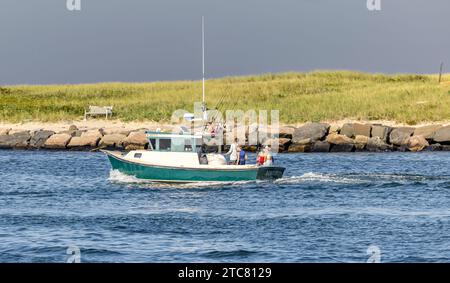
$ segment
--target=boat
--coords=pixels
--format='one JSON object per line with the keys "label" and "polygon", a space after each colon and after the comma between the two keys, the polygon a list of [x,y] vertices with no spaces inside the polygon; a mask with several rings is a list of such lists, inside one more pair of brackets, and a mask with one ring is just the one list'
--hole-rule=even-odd
{"label": "boat", "polygon": [[155,132],[147,132],[147,136],[149,140],[149,149],[145,150],[134,150],[126,152],[102,150],[108,157],[113,170],[117,170],[124,174],[133,176],[137,178],[157,182],[167,182],[172,183],[179,182],[183,183],[192,182],[229,182],[263,180],[271,180],[281,178],[286,168],[279,166],[235,165],[228,165],[224,156],[218,153],[208,153],[202,152],[203,136],[186,134]]}
{"label": "boat", "polygon": [[[149,141],[147,150],[133,150],[126,152],[102,150],[108,157],[113,170],[142,179],[158,182],[225,182],[248,181],[275,179],[282,178],[285,167],[270,165],[228,165],[225,158],[220,152],[221,146],[219,146],[219,152],[208,152],[205,148],[212,135],[203,131],[199,133],[188,131],[186,127],[182,127],[182,130],[174,133],[167,133],[159,131],[147,131],[146,135]],[[207,124],[208,120],[205,96],[204,38],[204,22],[202,18],[203,84],[202,103],[202,117],[194,117],[194,115],[185,115],[186,120],[192,122],[200,121]]]}

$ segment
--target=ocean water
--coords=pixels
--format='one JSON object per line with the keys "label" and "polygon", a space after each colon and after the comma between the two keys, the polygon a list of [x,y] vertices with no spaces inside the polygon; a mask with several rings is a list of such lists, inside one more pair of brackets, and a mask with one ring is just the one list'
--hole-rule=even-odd
{"label": "ocean water", "polygon": [[370,251],[374,249],[381,262],[448,262],[450,257],[450,153],[366,153],[286,154],[277,156],[276,162],[287,167],[285,178],[272,182],[247,182],[223,184],[165,185],[146,182],[111,171],[107,158],[101,153],[33,151],[0,151],[0,262],[64,262],[73,260],[67,249],[78,250],[75,255],[83,262],[365,262],[374,258]]}

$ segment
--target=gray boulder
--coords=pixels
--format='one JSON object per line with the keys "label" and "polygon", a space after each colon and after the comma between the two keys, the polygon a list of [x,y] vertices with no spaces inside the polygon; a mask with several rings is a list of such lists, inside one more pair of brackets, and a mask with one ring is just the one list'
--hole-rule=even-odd
{"label": "gray boulder", "polygon": [[390,146],[384,142],[381,138],[377,136],[378,137],[373,137],[369,138],[365,147],[367,151],[374,152],[380,152],[387,151],[392,149],[391,146]]}
{"label": "gray boulder", "polygon": [[354,144],[335,144],[331,146],[330,152],[351,152],[355,150],[355,148]]}
{"label": "gray boulder", "polygon": [[0,149],[8,149],[12,148],[12,146],[13,140],[11,136],[7,135],[0,135]]}
{"label": "gray boulder", "polygon": [[334,124],[330,126],[329,130],[329,134],[333,133],[335,134],[339,134],[341,130],[341,127],[339,125],[335,124]]}
{"label": "gray boulder", "polygon": [[298,140],[297,141],[295,144],[302,145],[309,145],[313,144],[313,141],[309,138],[306,139]]}
{"label": "gray boulder", "polygon": [[312,152],[329,152],[330,150],[330,143],[329,143],[325,141],[318,141],[314,143],[312,150]]}
{"label": "gray boulder", "polygon": [[120,134],[108,134],[104,136],[103,136],[99,143],[99,147],[116,148],[123,148],[123,142],[126,138],[126,135]]}
{"label": "gray boulder", "polygon": [[17,133],[13,135],[12,135],[16,142],[15,146],[13,147],[18,148],[26,148],[29,146],[29,142],[31,138],[31,135],[29,131],[25,131]]}
{"label": "gray boulder", "polygon": [[434,132],[433,140],[438,143],[445,144],[446,144],[450,143],[450,124],[449,126],[439,127],[441,128],[437,129],[435,133]]}
{"label": "gray boulder", "polygon": [[414,132],[414,128],[408,127],[403,127],[399,128],[396,128],[392,130],[389,136],[389,140],[391,144],[398,146],[407,145],[411,136]]}
{"label": "gray boulder", "polygon": [[75,125],[71,125],[69,128],[69,131],[77,131],[78,129],[79,128]]}
{"label": "gray boulder", "polygon": [[283,138],[292,139],[293,133],[294,135],[295,127],[291,126],[283,126],[285,127],[280,127],[279,132],[279,138]]}
{"label": "gray boulder", "polygon": [[352,138],[358,135],[369,137],[370,137],[371,131],[371,125],[369,124],[351,123],[348,123],[344,124],[340,132],[340,134],[345,135],[348,137]]}
{"label": "gray boulder", "polygon": [[308,123],[294,130],[294,132],[292,137],[292,141],[294,144],[299,143],[308,139],[313,143],[314,142],[320,140],[322,140],[327,134],[330,126],[328,124],[322,123]]}
{"label": "gray boulder", "polygon": [[66,131],[62,131],[57,134],[67,134],[73,137],[81,137],[81,135],[85,132],[87,131],[79,130],[64,130]]}
{"label": "gray boulder", "polygon": [[354,144],[354,140],[347,136],[342,134],[329,134],[326,138],[326,140],[328,143],[337,145],[344,144]]}
{"label": "gray boulder", "polygon": [[28,130],[18,129],[11,129],[8,134],[9,135],[20,134],[25,132]]}
{"label": "gray boulder", "polygon": [[54,131],[44,130],[39,130],[34,133],[30,140],[30,147],[35,148],[42,148],[49,137],[55,134],[55,132]]}
{"label": "gray boulder", "polygon": [[299,152],[310,152],[312,148],[311,144],[291,144],[288,149],[288,152],[294,153]]}
{"label": "gray boulder", "polygon": [[[122,127],[113,127],[111,128],[105,128],[103,131],[105,136],[108,135],[113,135],[118,134],[128,136],[131,131],[132,130]],[[199,129],[202,130],[203,130],[203,128]]]}
{"label": "gray boulder", "polygon": [[20,149],[27,148],[29,145],[29,141],[31,137],[30,132],[28,131],[20,131],[22,132],[17,132],[11,135],[4,135],[0,136],[0,148],[7,149],[16,148]]}
{"label": "gray boulder", "polygon": [[140,131],[136,132],[131,132],[123,141],[123,145],[126,150],[130,150],[143,149],[147,147],[149,142],[148,141],[147,136],[144,131]]}
{"label": "gray boulder", "polygon": [[427,140],[422,136],[421,135],[417,135],[410,138],[408,144],[408,148],[409,150],[414,152],[421,151],[427,147],[429,146],[429,144]]}
{"label": "gray boulder", "polygon": [[379,137],[382,141],[387,142],[389,135],[392,129],[391,127],[379,125],[373,125],[372,128],[371,133],[371,137]]}
{"label": "gray boulder", "polygon": [[441,125],[426,125],[428,126],[424,126],[416,128],[414,132],[413,136],[422,136],[426,139],[430,141],[433,140],[435,134],[438,129],[442,127]]}
{"label": "gray boulder", "polygon": [[279,152],[287,151],[291,143],[291,139],[285,138],[279,138],[278,140],[279,148]]}
{"label": "gray boulder", "polygon": [[342,127],[340,131],[340,134],[344,135],[350,138],[353,136],[353,128],[351,123],[345,123]]}
{"label": "gray boulder", "polygon": [[70,125],[68,129],[63,131],[57,132],[59,134],[68,134],[72,136],[73,137],[81,137],[79,136],[83,135],[81,134],[87,130],[79,130],[77,126],[75,125]]}
{"label": "gray boulder", "polygon": [[77,131],[72,131],[71,133],[72,137],[80,137],[87,131],[81,130],[75,130]]}
{"label": "gray boulder", "polygon": [[369,139],[369,137],[360,135],[356,135],[354,141],[355,143],[355,147],[356,151],[360,151],[364,150],[365,146],[366,146]]}
{"label": "gray boulder", "polygon": [[68,134],[63,134],[65,133],[61,134],[55,134],[51,136],[45,141],[44,146],[45,148],[52,149],[65,149],[70,140],[71,140],[72,136]]}
{"label": "gray boulder", "polygon": [[68,148],[81,148],[79,149],[91,147],[90,148],[96,147],[98,143],[103,136],[102,131],[98,130],[92,130],[90,131],[85,132],[79,137],[73,137],[67,145]]}
{"label": "gray boulder", "polygon": [[67,148],[73,149],[77,149],[82,150],[91,147],[95,147],[95,144],[94,146],[90,146],[90,145],[92,141],[90,138],[76,137],[72,137],[72,138],[68,144],[67,143]]}
{"label": "gray boulder", "polygon": [[262,144],[263,146],[267,145],[271,146],[273,151],[280,152],[282,152],[287,151],[291,143],[291,140],[286,138],[282,138],[276,139],[278,138],[274,138],[272,139],[268,139],[263,143]]}

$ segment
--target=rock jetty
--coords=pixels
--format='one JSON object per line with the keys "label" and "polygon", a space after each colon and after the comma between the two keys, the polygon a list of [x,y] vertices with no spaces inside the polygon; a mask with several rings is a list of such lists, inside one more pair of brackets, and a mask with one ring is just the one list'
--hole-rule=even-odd
{"label": "rock jetty", "polygon": [[[399,151],[450,151],[450,125],[432,125],[416,127],[392,127],[380,124],[358,123],[346,123],[341,126],[331,125],[324,123],[307,123],[299,127],[289,126],[281,126],[278,137],[270,137],[267,142],[274,138],[278,139],[280,152],[359,152],[363,151],[374,152]],[[137,129],[133,130],[122,128],[88,129],[80,129],[73,125],[67,129],[59,132],[43,129],[32,131],[0,128],[0,149],[37,149],[60,150],[94,150],[100,148],[122,150],[144,149],[148,147],[148,141],[145,134],[146,129]],[[247,130],[247,136],[258,129],[250,126]],[[255,151],[256,146],[247,146],[247,150]]]}

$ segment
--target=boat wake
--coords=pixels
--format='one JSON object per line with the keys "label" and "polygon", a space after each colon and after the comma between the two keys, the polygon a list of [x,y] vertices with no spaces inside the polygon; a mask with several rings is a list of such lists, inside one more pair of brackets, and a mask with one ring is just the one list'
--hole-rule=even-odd
{"label": "boat wake", "polygon": [[365,181],[355,178],[350,178],[337,175],[333,174],[325,174],[309,172],[299,176],[288,176],[274,181],[275,184],[294,184],[310,182],[330,183],[353,184],[364,183]]}
{"label": "boat wake", "polygon": [[110,182],[117,183],[137,184],[153,183],[151,181],[140,179],[133,176],[122,173],[120,171],[116,170],[111,170],[110,173],[110,175],[108,179]]}
{"label": "boat wake", "polygon": [[222,182],[202,182],[180,183],[168,183],[151,181],[124,174],[117,170],[111,170],[108,180],[113,183],[132,185],[145,188],[189,188],[193,189],[196,188],[203,189],[246,188],[251,187],[255,188],[263,186],[267,184],[282,185],[289,185],[315,183],[332,184],[347,184],[351,185],[366,184],[370,184],[374,186],[385,186],[386,184],[390,186],[394,183],[401,185],[407,184],[413,182],[423,182],[426,177],[422,176],[410,176],[390,174],[366,174],[346,175],[319,173],[308,172],[301,175],[287,176],[273,181],[267,180],[244,181]]}
{"label": "boat wake", "polygon": [[344,184],[357,185],[359,184],[371,186],[382,186],[405,185],[413,183],[416,184],[425,183],[432,181],[443,181],[450,180],[450,177],[435,177],[419,175],[391,174],[367,174],[363,173],[349,174],[332,174],[308,172],[302,175],[296,176],[286,176],[273,182],[278,185],[289,184],[313,183]]}
{"label": "boat wake", "polygon": [[288,176],[277,180],[271,181],[264,180],[248,181],[220,182],[203,182],[181,183],[168,183],[158,182],[137,178],[133,176],[122,173],[117,170],[111,170],[108,180],[113,183],[125,184],[130,185],[134,184],[148,188],[218,188],[241,187],[256,185],[261,185],[269,182],[275,184],[284,185],[315,182],[322,183],[329,183],[352,184],[364,183],[366,181],[356,178],[352,178],[331,174],[325,174],[309,172],[299,176]]}

